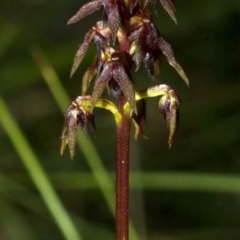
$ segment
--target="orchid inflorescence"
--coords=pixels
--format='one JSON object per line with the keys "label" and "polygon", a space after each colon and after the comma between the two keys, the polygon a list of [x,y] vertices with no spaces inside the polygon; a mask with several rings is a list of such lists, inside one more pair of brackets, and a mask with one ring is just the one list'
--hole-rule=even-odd
{"label": "orchid inflorescence", "polygon": [[[109,110],[113,113],[117,124],[121,123],[122,114],[118,107],[112,102],[100,97],[106,87],[113,97],[118,100],[122,94],[126,100],[124,108],[125,114],[129,115],[133,122],[136,130],[136,137],[140,132],[144,137],[143,128],[145,117],[145,108],[144,99],[150,97],[160,96],[159,105],[159,109],[165,119],[170,132],[168,143],[170,147],[178,125],[180,100],[178,94],[168,86],[164,84],[139,91],[135,90],[130,72],[133,65],[135,65],[137,71],[143,62],[146,69],[152,79],[159,72],[160,66],[160,57],[164,56],[169,64],[173,67],[182,78],[188,86],[189,82],[182,68],[176,60],[171,46],[167,42],[154,25],[151,14],[147,9],[147,6],[150,2],[156,11],[156,0],[146,0],[142,2],[138,0],[96,0],[83,5],[79,10],[68,22],[68,24],[76,23],[97,10],[103,9],[103,20],[96,23],[87,33],[75,56],[70,76],[75,73],[87,51],[90,43],[94,43],[96,47],[96,55],[93,61],[83,76],[82,87],[82,96],[80,96],[70,105],[65,114],[65,121],[62,136],[62,141],[61,154],[67,145],[69,145],[71,159],[74,155],[74,149],[76,142],[76,137],[77,127],[80,126],[84,133],[87,133],[87,121],[95,129],[93,110],[97,107],[103,108]],[[159,0],[163,7],[176,24],[175,9],[174,4],[172,0]],[[91,95],[85,95],[93,79],[95,79],[93,86],[93,90]]]}
{"label": "orchid inflorescence", "polygon": [[[95,107],[102,108],[110,111],[114,116],[117,128],[117,140],[116,144],[117,148],[116,159],[116,240],[128,240],[129,198],[129,143],[130,125],[132,120],[135,130],[135,138],[140,134],[144,137],[143,127],[146,117],[146,113],[145,98],[160,96],[159,105],[159,109],[166,121],[169,131],[168,143],[170,148],[177,129],[179,121],[179,113],[180,99],[177,93],[167,85],[163,84],[147,88],[139,91],[135,89],[130,72],[134,65],[137,72],[143,62],[148,73],[152,79],[159,73],[160,67],[160,59],[163,55],[169,64],[173,67],[185,82],[189,86],[189,82],[182,68],[176,60],[171,46],[160,33],[154,25],[151,14],[147,9],[147,6],[150,2],[156,12],[156,0],[116,0],[94,0],[82,6],[79,10],[68,22],[68,24],[75,23],[97,10],[103,9],[103,20],[96,23],[86,34],[76,53],[70,75],[71,78],[81,63],[88,49],[90,43],[94,43],[96,50],[96,55],[83,76],[82,87],[82,95],[77,97],[70,105],[65,114],[65,120],[62,135],[61,155],[68,144],[71,156],[73,160],[77,136],[77,131],[78,125],[87,135],[87,125],[90,125],[95,131],[95,124],[93,111]],[[176,24],[175,7],[172,0],[160,0],[161,4]],[[116,105],[111,101],[101,96],[106,87],[118,104]],[[94,78],[94,81],[91,95],[86,95],[89,87]]]}

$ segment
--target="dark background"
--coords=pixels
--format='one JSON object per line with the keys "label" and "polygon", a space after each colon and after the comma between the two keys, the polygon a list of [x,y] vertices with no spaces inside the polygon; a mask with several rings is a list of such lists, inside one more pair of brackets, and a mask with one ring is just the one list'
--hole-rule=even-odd
{"label": "dark background", "polygon": [[[178,25],[176,26],[158,3],[158,16],[153,14],[155,23],[160,31],[172,45],[177,59],[190,79],[190,89],[186,86],[175,71],[162,58],[162,71],[153,82],[143,67],[136,73],[131,73],[139,89],[161,83],[168,84],[181,95],[181,120],[179,129],[171,149],[167,147],[168,132],[157,105],[159,99],[148,99],[147,104],[147,123],[145,131],[149,139],[139,138],[136,142],[132,132],[131,147],[131,171],[145,174],[170,177],[163,186],[136,188],[132,187],[131,196],[131,219],[141,239],[155,240],[210,239],[240,239],[240,191],[221,190],[221,184],[216,185],[216,189],[208,190],[209,181],[199,190],[194,184],[189,190],[188,182],[174,185],[174,176],[181,183],[181,176],[193,176],[196,184],[205,176],[218,176],[223,179],[235,177],[237,182],[240,171],[240,85],[239,81],[240,71],[239,61],[240,51],[240,0],[223,1],[212,0],[192,1],[176,1]],[[73,163],[67,153],[60,157],[59,152],[63,115],[48,88],[32,55],[33,49],[40,48],[57,73],[66,91],[73,101],[81,92],[81,79],[93,56],[95,48],[91,46],[79,69],[70,81],[69,75],[74,55],[85,34],[92,25],[101,18],[101,12],[96,12],[75,25],[66,26],[66,21],[87,1],[25,0],[2,0],[0,4],[0,93],[31,145],[58,192],[60,198],[67,210],[83,220],[86,227],[79,226],[84,239],[99,239],[98,230],[105,238],[114,239],[114,219],[96,183],[92,186],[76,187],[69,185],[61,186],[72,173],[76,175],[73,185],[78,181],[78,177],[85,173],[92,180],[91,170],[80,150],[76,149],[76,154]],[[7,135],[0,124],[0,175],[31,189],[24,200],[24,193],[7,187],[0,193],[0,239],[64,239],[53,220]],[[112,116],[107,111],[95,110],[96,138],[90,137],[101,157],[104,165],[108,171],[114,171],[115,161],[115,128]],[[44,217],[21,203],[30,201],[34,207],[43,209]],[[15,231],[17,235],[11,236],[10,231]],[[56,173],[59,181],[53,180]],[[17,219],[23,224],[19,227]]]}

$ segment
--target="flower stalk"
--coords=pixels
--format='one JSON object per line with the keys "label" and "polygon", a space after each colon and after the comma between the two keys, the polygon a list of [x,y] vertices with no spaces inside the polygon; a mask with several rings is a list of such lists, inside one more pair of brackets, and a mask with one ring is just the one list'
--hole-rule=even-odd
{"label": "flower stalk", "polygon": [[[146,112],[145,99],[160,96],[158,107],[164,118],[169,129],[169,135],[168,144],[170,148],[177,129],[179,121],[179,116],[180,98],[176,92],[167,85],[163,84],[138,91],[134,87],[132,78],[130,74],[131,67],[135,65],[137,71],[143,62],[148,73],[153,80],[160,69],[160,59],[163,55],[169,64],[175,69],[187,85],[189,85],[189,81],[182,68],[176,60],[171,46],[160,33],[154,25],[151,13],[147,10],[147,6],[150,2],[156,11],[156,0],[146,0],[142,2],[138,0],[94,0],[82,6],[79,10],[68,22],[68,24],[75,23],[97,10],[103,9],[103,20],[98,22],[87,32],[83,41],[76,53],[70,75],[71,78],[78,68],[89,47],[92,42],[96,47],[96,56],[83,76],[82,87],[82,96],[77,97],[68,108],[65,114],[65,120],[62,135],[61,155],[68,144],[70,156],[73,160],[77,135],[77,127],[79,126],[86,135],[88,122],[95,131],[94,108],[96,107],[108,110],[112,113],[116,121],[117,133],[116,176],[116,240],[128,240],[129,196],[129,144],[131,121],[135,128],[135,139],[139,134],[145,137],[143,129],[146,118]],[[159,0],[163,7],[168,13],[176,24],[175,7],[172,0]],[[117,107],[112,101],[100,97],[106,87],[117,103]],[[91,95],[85,95],[93,79],[94,79],[93,89]]]}
{"label": "flower stalk", "polygon": [[119,98],[119,108],[122,119],[117,126],[117,149],[116,172],[116,235],[117,233],[116,239],[128,239],[128,230],[129,208],[129,151],[130,129],[131,119],[130,112],[123,108],[125,107],[126,101],[125,97],[122,94]]}

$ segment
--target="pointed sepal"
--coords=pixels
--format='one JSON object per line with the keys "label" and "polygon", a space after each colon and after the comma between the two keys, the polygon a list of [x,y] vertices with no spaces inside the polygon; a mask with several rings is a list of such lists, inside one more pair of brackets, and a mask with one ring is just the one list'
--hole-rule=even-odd
{"label": "pointed sepal", "polygon": [[177,24],[177,20],[175,16],[176,9],[175,8],[174,4],[172,0],[160,0],[160,2],[165,10],[170,16],[175,23],[176,24]]}
{"label": "pointed sepal", "polygon": [[90,2],[82,6],[76,14],[70,19],[69,20],[67,24],[72,24],[77,22],[81,20],[85,17],[100,9],[102,5],[102,1],[96,0],[91,2]]}
{"label": "pointed sepal", "polygon": [[71,70],[70,77],[74,74],[77,69],[82,61],[82,60],[85,55],[90,43],[92,40],[95,34],[95,28],[92,28],[85,36],[83,43],[80,45],[75,55],[72,68]]}
{"label": "pointed sepal", "polygon": [[166,42],[166,40],[160,35],[158,39],[158,46],[161,51],[165,56],[167,60],[167,61],[178,73],[187,85],[188,87],[189,85],[189,81],[184,71],[180,65],[176,60],[174,56],[173,50],[170,44]]}

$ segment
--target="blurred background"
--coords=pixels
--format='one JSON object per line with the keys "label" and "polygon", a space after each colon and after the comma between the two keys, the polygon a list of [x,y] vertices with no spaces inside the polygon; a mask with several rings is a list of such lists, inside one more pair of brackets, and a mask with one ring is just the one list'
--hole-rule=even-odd
{"label": "blurred background", "polygon": [[[101,18],[101,12],[96,12],[75,25],[67,26],[65,22],[87,1],[27,0],[1,0],[0,7],[0,142],[0,239],[8,240],[89,239],[114,239],[114,217],[110,207],[114,202],[113,192],[115,163],[115,126],[113,118],[107,111],[95,110],[96,130],[94,135],[89,128],[89,139],[80,136],[81,146],[100,157],[100,162],[92,163],[97,159],[95,155],[87,157],[81,149],[77,147],[75,158],[72,162],[67,151],[60,157],[60,139],[64,118],[63,111],[81,92],[81,78],[94,57],[95,48],[91,46],[80,67],[72,79],[69,78],[73,57],[86,32]],[[240,0],[186,1],[175,1],[178,23],[177,27],[158,3],[157,15],[153,14],[155,23],[160,31],[171,44],[174,50],[176,58],[184,69],[190,80],[189,89],[175,71],[162,59],[162,71],[153,82],[143,67],[137,72],[132,71],[132,75],[138,89],[162,83],[168,84],[180,94],[182,100],[180,125],[171,150],[167,145],[168,131],[158,108],[158,99],[147,99],[147,123],[144,130],[149,140],[141,138],[135,141],[133,131],[131,139],[131,178],[130,209],[131,223],[140,240],[193,240],[240,239],[240,81],[240,67],[239,63],[240,49]],[[65,223],[59,219],[68,219],[61,213],[66,213],[73,229],[77,230],[79,237],[71,237],[64,230]],[[21,130],[30,146],[18,135],[11,122]],[[57,202],[62,206],[58,212],[53,213]],[[46,189],[54,189],[52,201]],[[62,85],[64,90],[54,94]],[[34,151],[34,158],[28,151]],[[61,107],[56,99],[62,103]]]}

